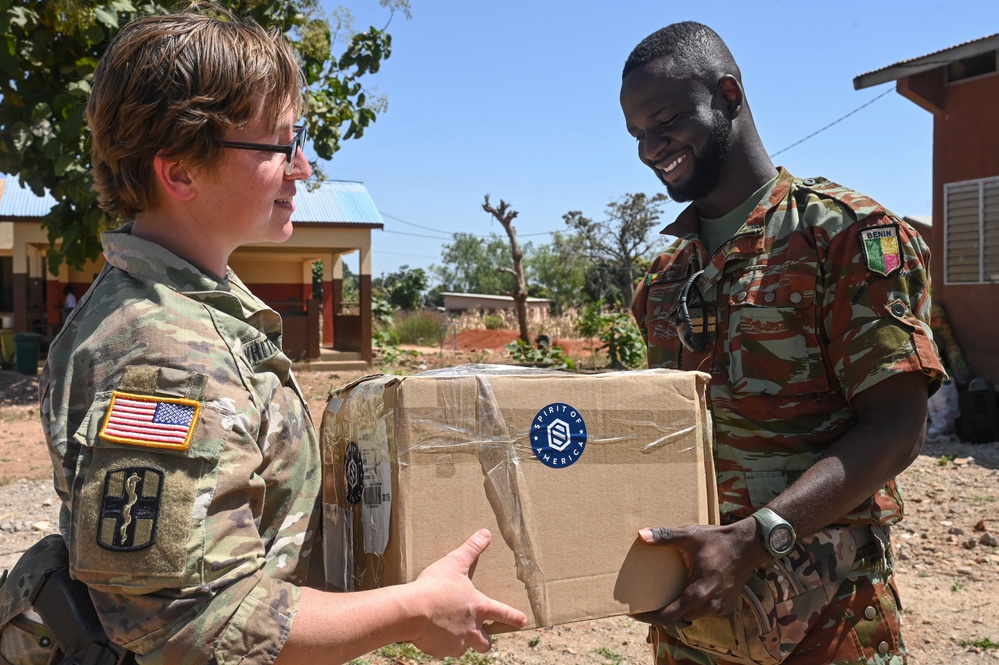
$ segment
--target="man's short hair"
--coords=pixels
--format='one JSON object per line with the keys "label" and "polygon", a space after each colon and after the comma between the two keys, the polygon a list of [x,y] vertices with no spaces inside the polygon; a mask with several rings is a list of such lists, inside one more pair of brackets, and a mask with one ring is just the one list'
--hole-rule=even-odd
{"label": "man's short hair", "polygon": [[266,31],[251,19],[240,18],[212,3],[196,2],[178,13],[140,18],[125,26],[110,44],[95,70],[86,114],[92,136],[92,173],[100,207],[127,220],[157,203],[152,159],[160,153],[195,170],[208,168],[223,158],[223,148],[217,145],[226,129],[244,127],[261,107],[270,127],[276,127],[279,118],[290,106],[297,115],[302,107],[304,78],[293,48],[277,30]]}
{"label": "man's short hair", "polygon": [[669,25],[649,35],[634,48],[626,61],[622,75],[626,76],[633,70],[661,59],[665,68],[675,76],[702,80],[712,88],[721,76],[730,74],[741,80],[739,69],[728,47],[717,33],[707,26],[696,22],[689,21]]}

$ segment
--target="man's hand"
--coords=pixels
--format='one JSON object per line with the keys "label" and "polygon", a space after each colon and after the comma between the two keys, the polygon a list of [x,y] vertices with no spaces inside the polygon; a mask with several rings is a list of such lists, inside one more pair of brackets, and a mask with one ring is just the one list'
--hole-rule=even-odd
{"label": "man's hand", "polygon": [[759,537],[756,519],[748,518],[732,524],[721,526],[688,526],[677,528],[660,527],[640,530],[639,536],[650,545],[675,547],[684,559],[688,574],[686,586],[676,600],[661,610],[635,615],[637,620],[664,626],[679,624],[683,625],[701,616],[726,614],[734,609],[744,586],[755,569],[766,564],[770,558]]}
{"label": "man's hand", "polygon": [[476,589],[469,578],[469,571],[490,542],[491,536],[488,530],[483,529],[470,537],[464,544],[424,570],[412,584],[420,589],[417,595],[425,604],[421,612],[426,619],[422,633],[410,640],[424,652],[435,657],[460,657],[469,646],[481,654],[492,648],[489,636],[483,626],[484,622],[497,622],[520,628],[527,624],[527,618],[523,612],[487,597]]}

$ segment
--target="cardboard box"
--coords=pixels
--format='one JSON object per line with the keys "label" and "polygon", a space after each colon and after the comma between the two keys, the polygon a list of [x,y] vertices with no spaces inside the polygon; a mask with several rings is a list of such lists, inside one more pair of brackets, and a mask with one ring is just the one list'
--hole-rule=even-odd
{"label": "cardboard box", "polygon": [[587,375],[501,366],[470,365],[405,377],[382,375],[363,378],[332,392],[322,423],[324,530],[326,578],[333,587],[345,590],[366,589],[409,581],[480,528],[490,528],[494,539],[474,570],[473,582],[485,594],[525,611],[535,627],[660,609],[678,595],[687,574],[676,550],[647,546],[636,537],[638,528],[719,523],[706,394],[706,373],[652,370]]}

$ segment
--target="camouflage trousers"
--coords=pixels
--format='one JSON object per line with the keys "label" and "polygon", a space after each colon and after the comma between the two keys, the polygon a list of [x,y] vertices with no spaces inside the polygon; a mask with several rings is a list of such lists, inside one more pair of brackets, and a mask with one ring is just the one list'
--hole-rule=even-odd
{"label": "camouflage trousers", "polygon": [[[898,591],[889,567],[888,573],[875,570],[851,571],[851,575],[840,587],[836,595],[823,612],[819,620],[789,656],[783,661],[782,665],[828,665],[832,664],[889,665],[903,665],[908,661],[900,630],[900,605]],[[653,647],[655,665],[733,665],[730,661],[718,660],[688,647],[654,625],[650,630],[649,641]]]}

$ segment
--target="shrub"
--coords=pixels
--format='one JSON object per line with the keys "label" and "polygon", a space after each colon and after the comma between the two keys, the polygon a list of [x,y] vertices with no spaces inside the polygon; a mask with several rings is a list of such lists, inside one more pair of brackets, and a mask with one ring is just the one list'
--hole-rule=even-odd
{"label": "shrub", "polygon": [[438,312],[430,310],[422,310],[398,315],[395,322],[395,330],[400,344],[410,344],[426,346],[437,346],[441,341],[445,324],[445,318]]}
{"label": "shrub", "polygon": [[483,322],[486,329],[491,330],[501,329],[505,327],[505,323],[503,317],[495,314],[486,315]]}

